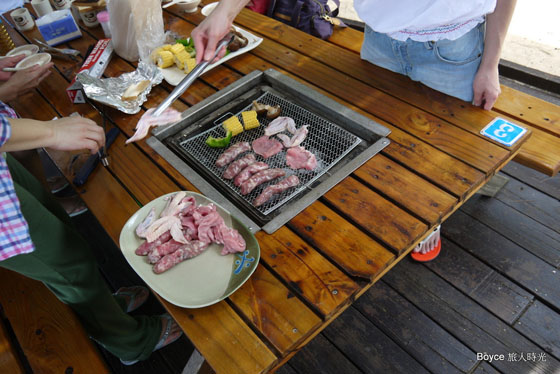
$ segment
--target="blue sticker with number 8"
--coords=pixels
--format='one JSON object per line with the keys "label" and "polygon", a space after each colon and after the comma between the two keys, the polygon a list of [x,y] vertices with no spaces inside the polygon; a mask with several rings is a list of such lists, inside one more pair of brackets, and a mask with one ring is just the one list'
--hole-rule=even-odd
{"label": "blue sticker with number 8", "polygon": [[481,130],[481,134],[487,137],[507,146],[510,146],[516,143],[527,131],[527,129],[505,120],[501,118],[496,118],[485,127],[485,128]]}

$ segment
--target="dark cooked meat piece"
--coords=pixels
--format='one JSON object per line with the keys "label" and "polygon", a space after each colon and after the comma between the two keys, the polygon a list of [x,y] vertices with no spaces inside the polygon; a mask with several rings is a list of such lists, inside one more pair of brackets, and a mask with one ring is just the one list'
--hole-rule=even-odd
{"label": "dark cooked meat piece", "polygon": [[285,175],[285,171],[282,169],[266,169],[255,174],[250,178],[241,184],[241,194],[246,195],[250,193],[259,185],[263,183]]}
{"label": "dark cooked meat piece", "polygon": [[235,161],[230,164],[226,170],[222,175],[224,179],[231,179],[235,177],[238,173],[248,166],[256,162],[255,155],[251,153],[242,158]]}
{"label": "dark cooked meat piece", "polygon": [[225,151],[220,155],[215,164],[218,167],[222,167],[230,163],[241,154],[251,149],[251,145],[247,142],[240,142],[231,146]]}
{"label": "dark cooked meat piece", "polygon": [[293,169],[302,169],[313,170],[317,165],[317,161],[315,155],[304,148],[300,146],[288,148],[288,150],[286,153],[286,162],[289,167]]}
{"label": "dark cooked meat piece", "polygon": [[266,187],[260,195],[255,198],[253,205],[257,207],[262,205],[271,199],[274,194],[278,194],[284,191],[289,188],[297,186],[300,182],[298,177],[296,175],[292,175],[282,180],[276,184]]}
{"label": "dark cooked meat piece", "polygon": [[234,184],[239,187],[240,185],[248,179],[254,174],[258,172],[263,170],[268,169],[268,165],[266,163],[262,162],[257,162],[250,165],[245,168],[236,176],[234,180]]}
{"label": "dark cooked meat piece", "polygon": [[272,139],[265,135],[253,141],[252,145],[254,152],[260,155],[265,158],[268,158],[278,153],[283,149],[283,145],[276,139]]}

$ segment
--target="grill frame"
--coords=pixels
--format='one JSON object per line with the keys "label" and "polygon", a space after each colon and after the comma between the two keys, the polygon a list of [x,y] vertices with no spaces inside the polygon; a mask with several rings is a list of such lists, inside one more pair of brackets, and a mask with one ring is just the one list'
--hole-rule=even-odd
{"label": "grill frame", "polygon": [[[203,193],[223,206],[255,232],[261,228],[269,234],[275,231],[390,143],[386,137],[391,131],[374,121],[355,112],[273,69],[264,72],[255,71],[237,81],[183,112],[181,121],[166,127],[154,129],[147,143],[164,158]],[[356,144],[333,162],[330,168],[308,181],[291,196],[281,198],[282,205],[269,210],[264,214],[230,188],[223,185],[224,180],[214,172],[210,172],[196,159],[186,156],[180,149],[181,139],[204,138],[225,119],[246,109],[251,102],[268,91],[328,122],[339,127],[357,139]],[[249,130],[260,133],[251,134],[253,139],[264,134],[264,126],[260,129]],[[295,120],[298,127],[304,124]],[[314,129],[310,126],[309,137]],[[261,121],[265,126],[269,121]],[[285,165],[284,170],[291,170]],[[306,146],[307,138],[302,145]],[[265,186],[275,182],[268,182]]]}

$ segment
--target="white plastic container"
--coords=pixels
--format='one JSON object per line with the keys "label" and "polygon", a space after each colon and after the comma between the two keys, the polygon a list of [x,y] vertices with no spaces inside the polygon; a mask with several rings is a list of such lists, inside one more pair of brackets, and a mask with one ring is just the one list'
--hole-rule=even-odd
{"label": "white plastic container", "polygon": [[97,18],[102,27],[104,34],[106,38],[111,38],[110,21],[109,13],[106,11],[102,11],[97,14]]}

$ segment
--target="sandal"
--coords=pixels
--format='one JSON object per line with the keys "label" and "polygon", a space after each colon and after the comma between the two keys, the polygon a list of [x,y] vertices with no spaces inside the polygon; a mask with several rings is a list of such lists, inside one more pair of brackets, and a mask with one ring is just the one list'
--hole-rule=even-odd
{"label": "sandal", "polygon": [[[158,342],[154,348],[152,352],[154,352],[174,342],[180,338],[183,334],[178,325],[175,321],[170,314],[166,313],[159,316],[162,318],[162,334]],[[128,366],[136,364],[140,360],[135,360],[127,361],[120,359],[122,364]],[[171,335],[174,329],[178,329],[179,333],[175,336]]]}
{"label": "sandal", "polygon": [[132,286],[130,287],[120,287],[113,295],[125,298],[125,301],[127,297],[128,301],[126,309],[126,313],[132,312],[137,309],[145,303],[148,298],[149,294],[149,290],[145,287],[141,286]]}

